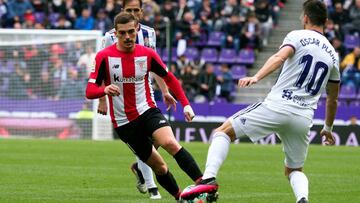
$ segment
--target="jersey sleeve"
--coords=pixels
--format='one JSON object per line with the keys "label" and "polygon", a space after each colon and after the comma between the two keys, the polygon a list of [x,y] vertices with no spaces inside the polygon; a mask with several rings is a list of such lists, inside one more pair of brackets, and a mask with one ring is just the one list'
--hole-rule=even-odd
{"label": "jersey sleeve", "polygon": [[340,76],[339,64],[338,59],[337,61],[332,69],[330,73],[329,82],[332,82],[336,83],[340,82],[341,74]]}
{"label": "jersey sleeve", "polygon": [[151,48],[155,50],[156,50],[156,33],[154,29],[151,29],[149,35],[149,42],[150,48]]}
{"label": "jersey sleeve", "polygon": [[115,42],[113,34],[109,33],[111,32],[106,32],[103,38],[102,39],[101,47],[100,48],[101,50],[115,43]]}
{"label": "jersey sleeve", "polygon": [[189,102],[177,78],[170,72],[168,72],[168,70],[166,66],[162,61],[157,53],[153,50],[149,49],[147,50],[150,50],[150,58],[151,62],[150,67],[150,71],[153,72],[161,77],[162,77],[166,84],[178,100],[179,100],[183,107],[190,104],[189,103]]}
{"label": "jersey sleeve", "polygon": [[299,45],[297,33],[296,31],[291,31],[293,32],[288,33],[284,39],[282,45],[281,44],[280,49],[286,46],[289,46],[293,48],[295,53],[296,51],[297,50]]}
{"label": "jersey sleeve", "polygon": [[105,77],[105,69],[106,64],[105,59],[102,55],[102,52],[99,52],[96,56],[89,78],[86,90],[86,96],[88,99],[92,99],[99,98],[105,95],[105,91],[104,93],[105,87],[101,86],[103,81]]}

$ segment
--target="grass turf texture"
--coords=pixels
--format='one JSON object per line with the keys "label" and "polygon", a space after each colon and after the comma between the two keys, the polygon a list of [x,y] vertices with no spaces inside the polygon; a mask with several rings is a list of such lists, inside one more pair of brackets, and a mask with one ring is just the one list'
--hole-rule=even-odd
{"label": "grass turf texture", "polygon": [[[135,177],[131,174],[129,166],[135,159],[128,148],[120,141],[103,142],[89,141],[32,140],[26,140],[0,139],[0,202],[135,202],[151,202],[147,195],[140,194],[135,187]],[[283,155],[281,145],[267,146],[240,143],[240,145],[232,145],[229,155],[218,175],[220,197],[218,201],[226,203],[235,202],[255,203],[274,202],[295,202],[293,194],[287,180],[283,174]],[[313,145],[310,147],[308,159],[305,165],[305,171],[310,181],[310,201],[316,203],[344,202],[349,203],[360,202],[360,148],[344,147],[325,147]],[[193,182],[180,170],[176,163],[164,150],[160,150],[182,189]],[[205,164],[207,151],[209,145],[200,143],[186,144],[182,143],[194,156],[203,170]],[[156,202],[174,202],[173,198],[162,188],[159,189],[164,199]]]}

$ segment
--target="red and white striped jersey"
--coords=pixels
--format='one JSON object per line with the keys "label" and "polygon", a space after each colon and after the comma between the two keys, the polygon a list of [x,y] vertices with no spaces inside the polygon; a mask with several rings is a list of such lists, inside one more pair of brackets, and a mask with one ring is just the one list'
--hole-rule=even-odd
{"label": "red and white striped jersey", "polygon": [[132,121],[142,114],[150,108],[155,108],[156,104],[153,96],[153,92],[151,84],[149,80],[149,71],[153,72],[163,78],[167,85],[174,93],[183,106],[189,105],[189,103],[179,83],[172,73],[168,72],[166,65],[161,60],[159,56],[154,50],[140,45],[136,45],[134,51],[130,53],[121,52],[116,47],[116,43],[110,46],[97,53],[95,63],[95,69],[91,72],[87,90],[87,96],[92,95],[93,98],[104,95],[104,90],[100,88],[103,80],[105,85],[116,84],[120,89],[120,96],[109,96],[110,115],[115,128],[126,124]]}

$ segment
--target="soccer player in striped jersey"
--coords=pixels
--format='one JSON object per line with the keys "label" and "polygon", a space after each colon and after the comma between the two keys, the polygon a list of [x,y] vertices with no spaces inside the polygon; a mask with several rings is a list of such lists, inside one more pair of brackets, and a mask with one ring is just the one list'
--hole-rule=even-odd
{"label": "soccer player in striped jersey", "polygon": [[95,99],[107,95],[109,100],[110,112],[111,119],[117,134],[139,158],[153,169],[159,184],[163,186],[167,191],[177,199],[179,198],[180,190],[172,174],[170,173],[166,164],[154,146],[160,146],[173,156],[182,170],[194,181],[198,180],[203,176],[196,162],[188,151],[177,142],[170,126],[168,122],[156,105],[152,92],[151,82],[149,79],[149,73],[152,72],[163,78],[167,85],[179,100],[184,108],[184,116],[189,123],[195,115],[178,81],[161,60],[159,55],[152,49],[135,43],[137,32],[138,21],[133,15],[126,12],[122,12],[115,17],[114,25],[118,42],[104,49],[97,53],[95,61],[95,67],[90,74],[89,81],[86,90],[86,97],[90,99]]}
{"label": "soccer player in striped jersey", "polygon": [[[140,159],[136,158],[137,162],[131,165],[131,170],[135,175],[137,179],[137,184],[136,186],[140,193],[144,193],[149,192],[150,198],[153,199],[160,199],[161,196],[156,185],[153,177],[153,173],[150,167],[143,163]],[[139,23],[136,41],[136,43],[156,50],[156,34],[154,29],[145,25]],[[142,0],[123,0],[123,11],[131,13],[140,21],[143,17]],[[172,105],[176,109],[176,102],[169,92],[165,83],[159,76],[153,75],[162,92],[164,102],[168,107],[169,110]],[[103,49],[116,43],[118,39],[116,36],[116,31],[114,27],[113,29],[105,33],[105,35],[102,41],[102,49]],[[107,114],[107,108],[106,97],[99,98],[98,113],[105,115]]]}
{"label": "soccer player in striped jersey", "polygon": [[228,153],[230,142],[237,138],[247,136],[254,142],[272,133],[276,133],[282,141],[285,155],[285,174],[289,180],[298,203],[308,203],[308,179],[303,172],[303,168],[309,145],[308,133],[312,125],[313,115],[322,92],[326,89],[327,93],[326,111],[324,127],[320,134],[325,139],[324,144],[333,145],[335,141],[332,132],[332,128],[336,113],[340,79],[339,66],[339,58],[334,48],[324,35],[324,28],[327,18],[327,10],[325,4],[319,0],[308,0],[303,3],[303,12],[302,21],[305,29],[289,32],[285,38],[277,53],[270,57],[259,71],[252,77],[247,77],[240,79],[238,85],[242,87],[247,87],[258,82],[278,68],[283,67],[277,81],[263,103],[254,104],[230,117],[224,124],[215,130],[212,142],[209,148],[205,171],[202,179],[195,187],[181,195],[183,199],[191,199],[202,193],[208,192],[215,193],[219,187],[215,178]]}

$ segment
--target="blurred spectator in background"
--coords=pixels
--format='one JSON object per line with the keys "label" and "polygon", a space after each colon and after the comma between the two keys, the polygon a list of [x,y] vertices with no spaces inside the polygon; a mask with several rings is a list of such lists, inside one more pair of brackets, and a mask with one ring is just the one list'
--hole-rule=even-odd
{"label": "blurred spectator in background", "polygon": [[94,115],[94,113],[91,107],[92,106],[92,102],[87,100],[83,103],[82,108],[79,112],[77,112],[75,117],[77,118],[75,119],[93,119]]}
{"label": "blurred spectator in background", "polygon": [[48,60],[45,50],[41,49],[35,45],[31,45],[33,46],[25,47],[24,50],[24,55],[27,66],[27,69],[31,79],[29,83],[31,87],[35,88],[39,87],[39,85],[41,78],[41,73],[43,62]]}
{"label": "blurred spectator in background", "polygon": [[221,64],[221,73],[218,77],[217,75],[217,80],[220,84],[220,92],[219,97],[222,97],[226,99],[228,103],[232,101],[231,93],[233,89],[233,78],[228,65],[226,64]]}
{"label": "blurred spectator in background", "polygon": [[176,9],[173,4],[171,0],[166,0],[161,8],[161,13],[163,16],[168,18],[171,22],[175,22],[175,17],[176,19],[175,12],[176,14]]}
{"label": "blurred spectator in background", "polygon": [[216,86],[217,82],[216,74],[214,73],[214,69],[213,64],[209,63],[208,62],[205,66],[205,71],[201,72],[199,75],[199,93],[207,98],[208,101],[213,101],[213,99],[215,95]]}
{"label": "blurred spectator in background", "polygon": [[[177,68],[180,71],[181,75],[184,71],[185,67],[189,65],[190,62],[185,55],[186,54],[183,54],[179,56],[176,62]],[[175,54],[177,53],[172,53]]]}
{"label": "blurred spectator in background", "polygon": [[177,11],[178,9],[175,20],[177,21],[181,21],[183,18],[185,13],[190,12],[192,11],[188,8],[187,4],[187,0],[178,0],[178,6]]}
{"label": "blurred spectator in background", "polygon": [[260,24],[261,35],[262,43],[263,46],[267,46],[268,42],[268,39],[270,35],[270,32],[273,26],[273,24],[271,16],[271,8],[269,4],[268,0],[258,0],[256,3],[255,14],[256,12],[256,17],[258,20]]}
{"label": "blurred spectator in background", "polygon": [[194,68],[193,69],[194,74],[198,75],[204,68],[205,64],[205,60],[200,57],[196,58],[194,60],[190,61],[190,65]]}
{"label": "blurred spectator in background", "polygon": [[113,20],[117,14],[121,11],[122,5],[121,7],[122,3],[120,1],[114,0],[106,0],[106,2],[104,8],[110,19]]}
{"label": "blurred spectator in background", "polygon": [[71,21],[67,20],[67,18],[62,14],[61,14],[58,19],[52,26],[53,29],[72,29],[72,25]]}
{"label": "blurred spectator in background", "polygon": [[76,43],[75,41],[74,47],[70,47],[70,49],[68,51],[67,56],[69,59],[71,63],[76,64],[79,60],[81,56],[85,53],[85,49],[83,48],[85,48],[82,42],[81,41],[77,41]]}
{"label": "blurred spectator in background", "polygon": [[340,67],[342,71],[342,84],[345,85],[351,85],[357,88],[360,87],[360,47],[356,47],[352,52],[345,56],[345,57],[342,62],[341,61]]}
{"label": "blurred spectator in background", "polygon": [[24,16],[24,22],[22,24],[22,28],[25,29],[34,29],[35,27],[35,22],[36,24],[35,17],[32,13],[26,13]]}
{"label": "blurred spectator in background", "polygon": [[177,30],[176,35],[176,39],[186,39],[186,40],[190,39],[191,35],[191,27],[194,22],[194,17],[192,13],[190,12],[186,12],[181,20],[179,21],[178,22],[176,26]]}
{"label": "blurred spectator in background", "polygon": [[62,59],[59,57],[51,64],[50,69],[50,76],[52,80],[53,91],[57,93],[58,91],[59,93],[60,88],[62,85],[67,79],[68,74],[67,72],[68,68],[64,63],[63,59]]}
{"label": "blurred spectator in background", "polygon": [[189,65],[188,65],[184,68],[183,72],[180,77],[180,83],[181,83],[186,95],[189,100],[190,101],[194,101],[197,91],[197,77],[194,73],[193,71],[193,67]]}
{"label": "blurred spectator in background", "polygon": [[7,2],[3,1],[5,0],[0,0],[0,27],[6,27],[10,26],[8,20],[8,16],[9,14]]}
{"label": "blurred spectator in background", "polygon": [[337,30],[335,25],[331,19],[328,19],[325,25],[324,34],[327,38],[330,42],[331,41],[335,38],[341,38],[341,34],[339,30],[338,29]]}
{"label": "blurred spectator in background", "polygon": [[223,41],[222,47],[231,48],[235,48],[236,52],[237,52],[237,54],[240,49],[240,34],[242,29],[242,25],[241,25],[239,16],[236,14],[232,14],[229,21],[227,22],[226,23],[224,27],[225,35]]}
{"label": "blurred spectator in background", "polygon": [[49,69],[43,69],[41,73],[41,78],[40,85],[38,90],[39,91],[35,93],[41,98],[45,98],[50,100],[54,98],[53,97],[55,93],[53,90],[54,90],[52,78],[51,79],[50,74],[48,70]]}
{"label": "blurred spectator in background", "polygon": [[86,30],[90,30],[94,29],[94,25],[95,21],[94,18],[89,14],[91,14],[89,9],[85,8],[84,8],[81,13],[81,16],[77,18],[74,27],[75,29]]}
{"label": "blurred spectator in background", "polygon": [[352,34],[357,33],[358,37],[360,34],[360,0],[354,0],[354,4],[351,8],[350,6],[349,14],[350,22],[346,23],[343,27],[343,31],[344,35]]}
{"label": "blurred spectator in background", "polygon": [[30,2],[26,0],[13,0],[8,2],[8,11],[9,15],[8,16],[12,23],[13,22],[20,22],[20,23],[24,21],[24,15],[28,13],[33,13],[34,9]]}
{"label": "blurred spectator in background", "polygon": [[242,30],[241,43],[241,48],[245,48],[248,47],[258,49],[260,48],[260,32],[261,34],[260,28],[260,24],[257,19],[255,13],[251,12],[249,14],[245,23]]}
{"label": "blurred spectator in background", "polygon": [[113,27],[113,25],[112,20],[110,20],[107,14],[104,9],[100,9],[97,14],[96,20],[95,23],[95,29],[99,30],[104,34]]}
{"label": "blurred spectator in background", "polygon": [[[349,17],[348,12],[343,9],[343,6],[341,2],[336,2],[334,6],[335,7],[334,12],[333,11],[330,15],[330,19],[334,22],[334,26],[336,30],[340,31],[341,35],[342,26],[349,22],[350,21]],[[342,39],[344,38],[339,38]]]}
{"label": "blurred spectator in background", "polygon": [[81,69],[85,70],[86,76],[88,76],[89,75],[91,71],[91,66],[92,68],[95,58],[96,54],[93,49],[91,45],[87,45],[86,48],[86,52],[82,55],[80,57],[77,63],[77,67],[79,67]]}
{"label": "blurred spectator in background", "polygon": [[334,38],[331,40],[331,44],[332,44],[335,50],[339,55],[341,61],[345,56],[346,52],[346,50],[345,46],[344,46],[342,41],[338,38],[334,37],[336,38]]}
{"label": "blurred spectator in background", "polygon": [[154,22],[153,25],[152,25],[155,30],[156,34],[156,43],[157,47],[165,47],[166,45],[166,23],[163,16],[159,13],[156,13],[154,18]]}
{"label": "blurred spectator in background", "polygon": [[149,26],[154,25],[155,15],[159,13],[160,13],[160,8],[158,4],[152,0],[143,0],[143,18],[141,22],[142,23]]}
{"label": "blurred spectator in background", "polygon": [[91,17],[95,19],[99,10],[101,7],[101,0],[84,0],[86,1],[81,1],[82,3],[81,7],[83,11],[83,9],[88,9],[90,13]]}
{"label": "blurred spectator in background", "polygon": [[58,93],[55,97],[55,100],[62,99],[73,99],[84,98],[85,94],[85,90],[84,92],[85,86],[85,81],[78,78],[78,72],[75,68],[71,67],[73,68],[68,68],[67,72],[68,76],[67,80],[66,80],[63,82],[62,83]]}
{"label": "blurred spectator in background", "polygon": [[20,67],[20,65],[16,63],[15,66],[15,73],[10,75],[9,82],[9,88],[8,95],[10,98],[17,99],[28,99],[31,97],[32,93],[31,94],[31,89],[28,89],[30,80],[31,80],[30,74],[26,71],[26,69]]}

